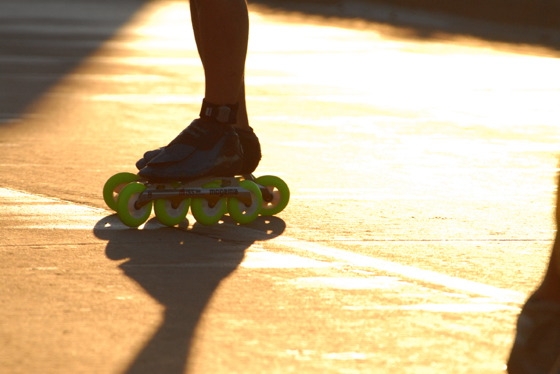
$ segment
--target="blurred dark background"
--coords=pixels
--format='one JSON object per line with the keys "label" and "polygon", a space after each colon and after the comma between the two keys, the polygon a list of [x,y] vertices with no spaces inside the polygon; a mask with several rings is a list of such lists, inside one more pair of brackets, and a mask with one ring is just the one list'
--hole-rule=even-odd
{"label": "blurred dark background", "polygon": [[557,55],[560,50],[560,0],[391,0],[249,0],[250,3],[273,12],[283,12],[317,16],[322,18],[340,20],[356,20],[389,26],[392,34],[421,39],[447,39],[460,36],[508,44],[512,48],[524,50],[528,47],[537,48],[549,55]]}
{"label": "blurred dark background", "polygon": [[[294,8],[298,10],[309,11],[313,8],[318,9],[317,5],[321,5],[323,9],[321,13],[334,16],[337,12],[342,13],[348,12],[348,7],[357,10],[366,8],[367,4],[403,7],[426,11],[446,13],[452,15],[502,23],[560,29],[560,0],[257,0],[252,0],[253,3],[260,3],[280,8]],[[371,15],[364,14],[366,19]]]}

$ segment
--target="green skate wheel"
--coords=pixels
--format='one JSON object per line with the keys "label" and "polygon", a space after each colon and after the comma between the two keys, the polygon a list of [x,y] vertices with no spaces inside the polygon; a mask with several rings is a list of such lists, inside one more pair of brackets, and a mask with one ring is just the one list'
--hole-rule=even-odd
{"label": "green skate wheel", "polygon": [[[212,225],[218,223],[227,211],[226,199],[224,198],[219,199],[213,206],[206,198],[193,198],[191,204],[191,212],[196,221],[204,225]],[[217,182],[210,182],[202,186],[205,188],[219,188],[221,185]]]}
{"label": "green skate wheel", "polygon": [[108,179],[103,188],[103,197],[105,202],[109,208],[115,211],[117,210],[117,200],[118,196],[121,191],[126,185],[139,179],[139,176],[135,174],[127,172],[122,172],[114,175]]}
{"label": "green skate wheel", "polygon": [[151,213],[153,203],[151,202],[138,208],[136,205],[139,195],[146,189],[146,186],[140,183],[134,182],[125,186],[120,193],[117,200],[117,213],[122,222],[129,227],[138,227],[147,221]]}
{"label": "green skate wheel", "polygon": [[241,224],[246,224],[255,220],[258,216],[261,210],[262,204],[262,195],[259,187],[253,182],[248,180],[240,181],[240,187],[249,191],[251,195],[251,204],[247,205],[238,199],[233,197],[228,199],[228,211],[230,216],[237,222]]}
{"label": "green skate wheel", "polygon": [[[255,182],[259,185],[267,189],[269,193],[267,194],[263,194],[263,205],[262,203],[260,214],[264,216],[271,216],[280,213],[288,204],[290,196],[290,191],[288,186],[281,178],[270,175],[265,175],[257,178]],[[271,199],[267,199],[267,195],[269,195]]]}
{"label": "green skate wheel", "polygon": [[161,223],[167,226],[173,226],[177,225],[184,220],[188,211],[190,203],[190,199],[185,199],[181,201],[179,205],[175,207],[172,201],[165,199],[159,199],[154,202],[154,211],[157,219]]}

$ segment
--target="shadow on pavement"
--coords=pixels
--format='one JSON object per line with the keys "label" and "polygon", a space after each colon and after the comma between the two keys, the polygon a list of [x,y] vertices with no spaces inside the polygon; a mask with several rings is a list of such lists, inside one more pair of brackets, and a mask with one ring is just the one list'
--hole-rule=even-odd
{"label": "shadow on pavement", "polygon": [[184,373],[187,368],[194,335],[197,325],[208,303],[221,282],[236,270],[245,257],[245,252],[254,242],[268,240],[281,235],[285,229],[285,222],[277,217],[260,218],[251,224],[241,227],[228,223],[208,227],[197,224],[188,229],[188,222],[184,223],[182,229],[172,228],[164,228],[153,219],[141,230],[125,229],[114,214],[99,221],[94,228],[94,235],[103,240],[107,240],[106,255],[109,259],[116,261],[128,260],[118,265],[124,274],[139,285],[165,309],[162,323],[152,337],[131,362],[125,373]]}
{"label": "shadow on pavement", "polygon": [[116,1],[102,0],[1,0],[0,8],[0,124],[20,117],[29,106],[109,39],[149,0],[120,0]]}
{"label": "shadow on pavement", "polygon": [[[539,24],[529,17],[533,22],[523,22],[523,14],[509,17],[505,16],[496,21],[492,21],[492,14],[507,14],[511,11],[511,7],[505,7],[501,10],[486,6],[487,9],[474,10],[466,3],[457,2],[457,9],[453,9],[453,2],[442,2],[426,1],[426,6],[422,7],[422,1],[410,1],[417,5],[413,7],[399,6],[392,2],[365,0],[253,0],[249,3],[264,6],[264,11],[273,13],[284,12],[293,12],[341,21],[350,20],[356,20],[383,24],[398,28],[391,33],[405,37],[421,39],[443,38],[457,36],[467,36],[490,41],[521,45],[537,46],[560,51],[560,26],[555,22],[556,27],[551,27],[549,22]],[[539,11],[533,1],[528,7],[533,13]],[[400,2],[406,4],[406,0]]]}

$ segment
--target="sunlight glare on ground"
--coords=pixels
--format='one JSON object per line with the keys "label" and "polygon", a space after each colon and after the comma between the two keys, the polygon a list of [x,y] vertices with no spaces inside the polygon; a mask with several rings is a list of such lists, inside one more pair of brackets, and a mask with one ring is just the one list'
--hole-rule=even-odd
{"label": "sunlight glare on ground", "polygon": [[[399,39],[375,31],[375,27],[362,30],[332,26],[326,20],[323,25],[287,22],[252,12],[250,38],[246,77],[248,101],[251,108],[257,108],[262,100],[271,100],[275,97],[262,98],[259,87],[276,88],[279,96],[296,103],[299,97],[316,102],[313,117],[318,125],[351,123],[355,126],[354,116],[369,111],[378,118],[389,115],[393,120],[438,123],[452,122],[466,127],[477,126],[504,128],[553,125],[560,116],[560,108],[557,104],[560,92],[559,59],[520,54],[492,48],[491,42],[480,46],[463,45],[452,41]],[[73,73],[73,78],[80,77],[81,84],[87,83],[88,74],[100,64],[116,63],[145,68],[145,75],[136,76],[139,82],[145,79],[164,81],[173,77],[159,75],[158,66],[172,66],[179,76],[185,67],[200,67],[200,75],[188,77],[189,88],[183,92],[156,92],[103,93],[91,96],[93,100],[125,102],[184,103],[198,103],[202,94],[200,89],[204,79],[192,33],[188,2],[149,2],[110,40]],[[331,103],[348,103],[348,112],[333,115],[327,110]],[[135,76],[110,74],[110,78],[128,82],[134,81]],[[318,96],[316,89],[318,82],[324,87]],[[96,72],[96,79],[102,80],[103,76]],[[363,123],[366,130],[371,123]],[[302,110],[296,105],[293,110]]]}
{"label": "sunlight glare on ground", "polygon": [[[489,127],[551,125],[560,114],[559,99],[560,76],[556,73],[560,66],[559,59],[526,55],[494,49],[490,43],[485,46],[467,46],[439,40],[419,42],[415,40],[394,39],[372,30],[356,30],[329,26],[325,20],[325,26],[274,23],[254,15],[249,62],[249,69],[277,69],[282,67],[297,72],[297,76],[276,76],[276,83],[269,77],[259,82],[248,74],[249,86],[261,84],[280,84],[289,85],[286,90],[295,94],[305,95],[305,85],[322,80],[325,94],[315,98],[327,105],[331,102],[355,104],[375,108],[389,108],[396,103],[407,110],[409,115],[424,121],[450,121],[465,125],[484,125]],[[292,57],[292,51],[307,51],[306,57]],[[284,53],[285,59],[271,58],[273,51]]]}

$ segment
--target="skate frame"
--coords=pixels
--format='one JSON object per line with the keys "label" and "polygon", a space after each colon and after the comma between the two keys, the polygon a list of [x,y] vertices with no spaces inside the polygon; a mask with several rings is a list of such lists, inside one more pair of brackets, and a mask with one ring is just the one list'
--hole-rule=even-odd
{"label": "skate frame", "polygon": [[[240,177],[209,177],[187,182],[152,182],[145,180],[138,181],[146,185],[146,190],[139,195],[134,207],[139,209],[152,201],[160,199],[170,200],[173,207],[179,206],[182,201],[189,198],[205,198],[211,208],[221,199],[225,197],[234,197],[247,206],[250,206],[252,202],[252,197],[250,192],[239,185],[239,180],[248,180],[255,181],[254,175],[244,175]],[[268,189],[259,185],[264,201],[272,201],[272,195]],[[210,182],[219,182],[220,187],[212,187],[210,188],[200,187]]]}

